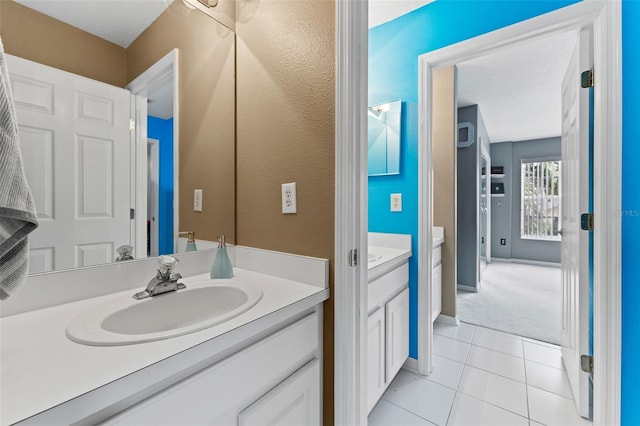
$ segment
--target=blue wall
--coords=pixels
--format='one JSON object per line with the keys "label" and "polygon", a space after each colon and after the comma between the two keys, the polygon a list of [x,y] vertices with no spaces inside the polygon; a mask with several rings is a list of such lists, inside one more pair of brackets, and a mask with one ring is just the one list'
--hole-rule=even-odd
{"label": "blue wall", "polygon": [[[369,231],[412,234],[412,250],[414,254],[410,260],[410,356],[417,357],[417,275],[418,173],[417,147],[418,129],[418,56],[422,54],[550,11],[572,3],[567,1],[470,1],[438,0],[388,23],[369,30],[369,106],[401,98],[403,104],[400,176],[369,177]],[[403,193],[403,212],[393,214],[389,210],[389,193]]]}
{"label": "blue wall", "polygon": [[148,116],[148,137],[154,139],[158,139],[160,147],[159,158],[160,165],[159,176],[159,216],[158,220],[159,234],[159,254],[171,254],[174,252],[173,243],[173,234],[174,226],[173,222],[174,212],[173,206],[174,192],[173,149],[173,119],[164,119]]}
{"label": "blue wall", "polygon": [[[467,1],[440,0],[369,31],[369,105],[400,98],[403,102],[401,174],[397,176],[369,178],[369,227],[372,232],[412,233],[414,257],[410,261],[411,322],[410,341],[410,356],[417,357],[416,315],[417,311],[416,283],[417,273],[417,147],[418,55],[569,5],[575,1],[525,1],[509,0],[495,1],[473,0]],[[627,425],[640,423],[640,369],[635,364],[640,355],[640,333],[636,330],[640,320],[640,261],[640,192],[640,174],[637,170],[640,163],[640,138],[636,123],[640,113],[637,97],[640,92],[638,77],[640,70],[640,0],[623,0],[623,148],[622,173],[623,177],[622,210],[623,241],[622,248],[622,424]],[[389,213],[389,196],[391,192],[403,192],[404,211],[400,213]]]}
{"label": "blue wall", "polygon": [[623,180],[622,205],[623,214],[622,224],[622,337],[622,425],[640,424],[640,370],[637,365],[637,361],[640,357],[640,333],[637,328],[640,323],[640,311],[638,307],[640,299],[640,232],[640,174],[637,169],[640,162],[640,134],[637,129],[637,125],[640,109],[637,99],[640,92],[640,84],[637,79],[640,74],[640,1],[634,0],[624,0],[622,4],[623,16],[623,142],[622,173]]}

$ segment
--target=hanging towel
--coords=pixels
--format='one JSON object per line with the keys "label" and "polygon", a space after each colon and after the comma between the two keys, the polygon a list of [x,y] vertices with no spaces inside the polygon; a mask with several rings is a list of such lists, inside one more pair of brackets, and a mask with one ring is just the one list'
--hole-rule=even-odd
{"label": "hanging towel", "polygon": [[6,299],[25,280],[28,270],[28,234],[38,227],[35,205],[24,173],[19,145],[18,130],[15,111],[5,57],[1,38],[0,40],[0,299]]}

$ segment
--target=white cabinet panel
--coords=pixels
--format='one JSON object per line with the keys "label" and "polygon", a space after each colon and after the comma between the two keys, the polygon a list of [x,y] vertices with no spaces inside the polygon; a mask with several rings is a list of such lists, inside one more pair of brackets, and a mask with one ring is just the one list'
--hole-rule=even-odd
{"label": "white cabinet panel", "polygon": [[320,409],[320,370],[319,361],[315,359],[307,364],[238,415],[238,426],[297,426],[301,425],[310,426],[319,426],[321,418]]}
{"label": "white cabinet panel", "polygon": [[386,304],[385,311],[386,343],[386,382],[390,383],[402,366],[408,357],[409,353],[409,289],[407,288],[396,296]]}
{"label": "white cabinet panel", "polygon": [[167,388],[103,423],[107,425],[214,425],[218,426],[237,425],[239,413],[285,379],[298,367],[316,356],[319,343],[319,318],[316,312],[297,322],[176,384]]}
{"label": "white cabinet panel", "polygon": [[385,340],[384,309],[380,308],[371,313],[368,318],[368,335],[367,396],[367,407],[369,413],[384,392],[386,387],[385,374]]}
{"label": "white cabinet panel", "polygon": [[433,267],[432,276],[432,321],[435,321],[441,311],[442,283],[442,265],[440,264],[434,268]]}
{"label": "white cabinet panel", "polygon": [[438,246],[432,249],[432,265],[435,269],[436,266],[441,264],[441,260],[442,256],[441,251],[441,246]]}

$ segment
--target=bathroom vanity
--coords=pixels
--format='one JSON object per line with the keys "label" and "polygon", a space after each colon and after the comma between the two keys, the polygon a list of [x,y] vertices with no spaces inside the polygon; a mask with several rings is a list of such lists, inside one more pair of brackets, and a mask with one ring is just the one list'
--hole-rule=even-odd
{"label": "bathroom vanity", "polygon": [[[322,425],[322,304],[328,297],[328,261],[243,247],[229,247],[235,275],[232,279],[210,281],[208,272],[215,251],[208,250],[178,255],[180,272],[187,277],[181,280],[187,289],[156,297],[168,299],[182,291],[204,287],[237,284],[261,291],[261,298],[249,309],[223,322],[194,332],[142,343],[119,343],[99,341],[89,345],[75,342],[67,337],[67,327],[77,317],[132,295],[143,287],[153,274],[155,259],[150,259],[52,274],[46,280],[41,276],[32,276],[8,303],[3,302],[1,319],[0,424],[137,424],[183,424],[252,425],[269,423],[270,419],[286,419],[290,424]],[[55,293],[56,305],[41,306],[45,301],[31,301],[16,296],[32,294],[45,281],[49,288],[40,288],[43,299]],[[91,295],[90,287],[99,293],[104,291],[99,284],[106,281],[105,274],[121,288],[112,293]]]}
{"label": "bathroom vanity", "polygon": [[409,356],[409,271],[408,260],[411,256],[411,235],[373,233],[369,233],[368,294],[368,345],[367,384],[367,412],[371,411]]}

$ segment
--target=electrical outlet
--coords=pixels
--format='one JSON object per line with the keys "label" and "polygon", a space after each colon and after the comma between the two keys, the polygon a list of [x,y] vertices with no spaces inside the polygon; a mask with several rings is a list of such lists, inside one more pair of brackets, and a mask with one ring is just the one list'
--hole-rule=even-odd
{"label": "electrical outlet", "polygon": [[391,212],[401,212],[402,210],[402,195],[401,193],[398,193],[394,194],[390,194],[390,200],[391,204],[390,209]]}
{"label": "electrical outlet", "polygon": [[195,189],[194,192],[194,211],[198,212],[202,212],[203,196],[203,190],[201,189]]}
{"label": "electrical outlet", "polygon": [[282,184],[282,214],[293,214],[297,213],[296,187],[296,183],[294,182],[292,183],[288,183]]}
{"label": "electrical outlet", "polygon": [[506,244],[506,240],[505,238],[501,238],[500,241],[500,245],[505,246]]}

